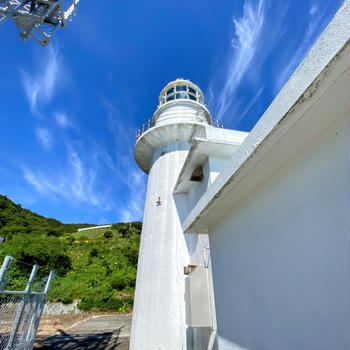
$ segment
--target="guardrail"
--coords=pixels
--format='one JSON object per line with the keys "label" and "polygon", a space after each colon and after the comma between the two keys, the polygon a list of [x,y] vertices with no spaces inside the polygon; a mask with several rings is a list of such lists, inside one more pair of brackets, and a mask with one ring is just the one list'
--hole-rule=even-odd
{"label": "guardrail", "polygon": [[[136,141],[141,137],[143,133],[150,129],[152,126],[153,128],[152,122],[152,118],[148,118],[146,122],[144,122],[138,130],[136,136]],[[212,117],[211,120],[212,121],[211,125],[218,128],[224,128],[224,126],[222,122],[217,119]]]}

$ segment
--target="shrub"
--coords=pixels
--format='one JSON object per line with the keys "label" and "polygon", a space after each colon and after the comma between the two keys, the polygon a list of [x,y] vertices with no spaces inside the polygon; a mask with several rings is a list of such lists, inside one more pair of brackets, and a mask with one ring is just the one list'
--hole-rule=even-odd
{"label": "shrub", "polygon": [[58,237],[62,235],[62,232],[59,231],[55,229],[49,229],[47,232],[47,236],[51,236]]}
{"label": "shrub", "polygon": [[[56,274],[63,277],[72,267],[70,257],[66,254],[67,250],[66,243],[54,236],[44,238],[36,235],[17,235],[15,239],[13,239],[9,242],[3,243],[0,249],[2,254],[10,255],[16,259],[24,262],[30,265],[38,264],[41,267],[38,272],[39,276],[46,275],[51,269],[55,270]],[[18,273],[29,273],[31,269],[31,266],[17,263]]]}
{"label": "shrub", "polygon": [[108,230],[104,232],[103,236],[106,238],[112,238],[113,236],[113,232],[109,230]]}
{"label": "shrub", "polygon": [[90,251],[90,257],[98,257],[98,253],[99,253],[97,248],[95,247],[93,247]]}

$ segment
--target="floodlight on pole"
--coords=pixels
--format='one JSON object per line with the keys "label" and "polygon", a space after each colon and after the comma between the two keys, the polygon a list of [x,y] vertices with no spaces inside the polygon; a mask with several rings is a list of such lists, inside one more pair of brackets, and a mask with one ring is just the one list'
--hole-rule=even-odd
{"label": "floodlight on pole", "polygon": [[0,25],[4,24],[8,20],[13,18],[23,42],[26,42],[30,37],[37,41],[40,45],[45,46],[49,43],[53,35],[58,28],[66,27],[66,23],[72,19],[72,16],[76,16],[76,6],[79,0],[73,0],[70,6],[65,10],[63,9],[61,0],[0,0]]}

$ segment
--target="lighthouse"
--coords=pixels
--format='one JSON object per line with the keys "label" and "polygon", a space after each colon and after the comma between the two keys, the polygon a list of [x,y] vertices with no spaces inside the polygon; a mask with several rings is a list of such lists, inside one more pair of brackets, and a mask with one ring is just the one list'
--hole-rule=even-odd
{"label": "lighthouse", "polygon": [[[192,348],[189,343],[193,343],[193,336],[197,333],[190,330],[186,316],[184,267],[192,266],[191,263],[195,262],[196,266],[205,268],[205,262],[209,243],[197,234],[185,235],[182,228],[182,223],[195,201],[211,183],[224,165],[224,160],[229,158],[232,152],[242,140],[241,134],[238,138],[240,142],[233,143],[227,140],[232,136],[231,130],[227,132],[218,121],[214,121],[204,103],[204,96],[200,88],[188,80],[177,79],[166,86],[160,93],[158,107],[153,116],[138,132],[134,153],[137,164],[148,176],[148,180],[138,265],[133,316],[132,321],[130,350],[183,350]],[[207,165],[203,165],[207,172],[195,162],[199,159],[205,160]],[[214,135],[215,141],[210,143],[207,135]],[[196,151],[202,152],[198,157]],[[190,175],[186,175],[190,168]],[[195,188],[189,192],[191,186]]]}
{"label": "lighthouse", "polygon": [[150,128],[146,131],[142,129],[135,145],[134,157],[137,163],[143,171],[148,174],[148,181],[138,266],[134,308],[131,336],[131,350],[164,349],[184,349],[186,342],[184,287],[183,267],[189,264],[189,254],[186,244],[176,204],[172,193],[181,170],[191,145],[191,138],[203,128],[205,124],[211,124],[211,118],[210,114],[204,105],[204,96],[199,87],[187,80],[179,79],[168,84],[161,92],[159,98],[159,106],[152,118]]}

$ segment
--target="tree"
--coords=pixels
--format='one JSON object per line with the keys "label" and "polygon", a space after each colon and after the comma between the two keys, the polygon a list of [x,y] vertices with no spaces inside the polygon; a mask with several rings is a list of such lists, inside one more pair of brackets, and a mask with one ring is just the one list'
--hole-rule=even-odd
{"label": "tree", "polygon": [[123,238],[125,238],[129,236],[129,229],[127,225],[124,225],[119,228],[119,232],[121,233]]}
{"label": "tree", "polygon": [[47,232],[47,236],[53,236],[58,237],[62,235],[62,232],[61,232],[56,229],[49,229]]}
{"label": "tree", "polygon": [[66,253],[67,249],[66,244],[58,238],[53,236],[44,238],[36,235],[16,235],[16,238],[4,243],[0,247],[0,254],[9,255],[27,264],[16,264],[18,273],[29,273],[31,269],[31,265],[37,264],[40,266],[39,275],[47,275],[50,270],[55,270],[56,274],[63,277],[72,267],[70,259]]}
{"label": "tree", "polygon": [[109,230],[105,231],[103,236],[106,238],[112,238],[113,236],[113,232]]}

